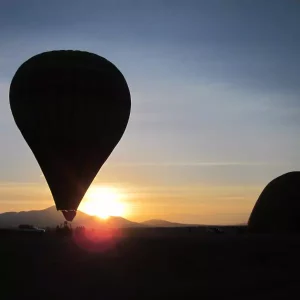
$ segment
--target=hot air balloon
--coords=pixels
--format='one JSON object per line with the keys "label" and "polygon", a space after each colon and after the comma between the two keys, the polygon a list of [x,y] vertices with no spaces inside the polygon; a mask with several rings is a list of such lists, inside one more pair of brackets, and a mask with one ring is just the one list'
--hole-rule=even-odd
{"label": "hot air balloon", "polygon": [[251,233],[270,233],[274,234],[279,233],[300,233],[300,172],[294,171],[282,175],[272,180],[264,189],[260,195],[253,209],[248,222],[248,231]]}
{"label": "hot air balloon", "polygon": [[100,169],[116,146],[123,135],[129,120],[131,105],[130,91],[125,79],[116,66],[104,58],[88,52],[63,50],[40,53],[22,64],[14,75],[10,87],[10,106],[16,124],[33,153],[46,179],[58,210],[62,211],[67,221],[72,221],[76,214],[77,209],[84,195]]}

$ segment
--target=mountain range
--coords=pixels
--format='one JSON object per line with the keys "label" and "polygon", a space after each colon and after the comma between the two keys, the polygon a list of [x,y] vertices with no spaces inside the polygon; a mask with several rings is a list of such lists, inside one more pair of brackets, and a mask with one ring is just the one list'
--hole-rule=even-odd
{"label": "mountain range", "polygon": [[[37,226],[42,227],[55,227],[65,221],[63,216],[61,212],[58,212],[54,206],[41,210],[36,210],[16,212],[8,212],[0,214],[0,228],[15,227],[21,224],[28,224]],[[121,228],[144,227],[176,227],[189,226],[187,225],[178,223],[174,223],[163,220],[157,220],[155,219],[147,221],[141,223],[133,222],[121,217],[109,217],[108,219],[104,220],[94,216],[91,216],[80,211],[77,211],[77,215],[72,223],[73,226],[84,226],[88,228],[94,228],[101,227],[105,226],[113,228]]]}

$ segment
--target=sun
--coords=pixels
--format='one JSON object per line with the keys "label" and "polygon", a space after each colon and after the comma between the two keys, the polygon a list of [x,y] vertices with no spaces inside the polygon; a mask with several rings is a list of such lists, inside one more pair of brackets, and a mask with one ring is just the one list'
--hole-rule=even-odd
{"label": "sun", "polygon": [[103,219],[106,219],[111,216],[124,216],[126,212],[125,204],[123,200],[124,196],[117,188],[109,187],[103,187],[97,186],[99,187],[91,187],[86,194],[83,200],[78,209],[81,211],[90,215],[99,217]]}

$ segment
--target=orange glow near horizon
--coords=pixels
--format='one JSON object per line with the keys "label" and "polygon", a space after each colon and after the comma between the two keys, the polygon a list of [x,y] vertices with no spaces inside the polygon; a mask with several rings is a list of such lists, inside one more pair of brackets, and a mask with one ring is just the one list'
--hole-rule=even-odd
{"label": "orange glow near horizon", "polygon": [[[115,216],[120,216],[134,222],[141,222],[153,219],[161,219],[173,222],[191,224],[231,224],[247,222],[252,209],[264,186],[258,186],[254,185],[244,186],[235,185],[230,186],[210,185],[169,185],[145,184],[144,182],[136,180],[136,184],[125,182],[107,181],[102,185],[100,180],[94,183],[87,192],[78,209],[80,211],[102,218],[106,218],[110,215]],[[55,205],[49,188],[45,182],[41,183],[20,183],[0,182],[0,213],[12,211],[16,212],[20,211],[41,210]]]}
{"label": "orange glow near horizon", "polygon": [[95,187],[91,187],[88,191],[78,209],[83,212],[90,215],[98,217],[102,219],[106,219],[111,216],[115,216],[126,217],[128,209],[124,200],[125,196],[119,189],[112,187],[97,186]]}

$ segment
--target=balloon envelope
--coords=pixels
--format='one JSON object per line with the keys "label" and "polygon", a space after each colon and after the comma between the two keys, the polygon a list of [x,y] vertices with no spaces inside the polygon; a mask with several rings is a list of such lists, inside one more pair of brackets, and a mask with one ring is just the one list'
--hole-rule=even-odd
{"label": "balloon envelope", "polygon": [[39,54],[24,62],[17,71],[12,80],[10,88],[10,105],[14,119],[25,140],[31,149],[48,183],[58,210],[66,211],[65,217],[72,220],[83,197],[99,170],[120,140],[126,128],[130,116],[131,102],[129,89],[125,79],[120,71],[110,62],[102,57],[91,53],[78,51],[52,51]]}
{"label": "balloon envelope", "polygon": [[282,175],[272,180],[264,189],[260,195],[251,213],[248,223],[248,231],[251,233],[278,234],[279,233],[283,234],[300,233],[300,172],[294,171]]}

